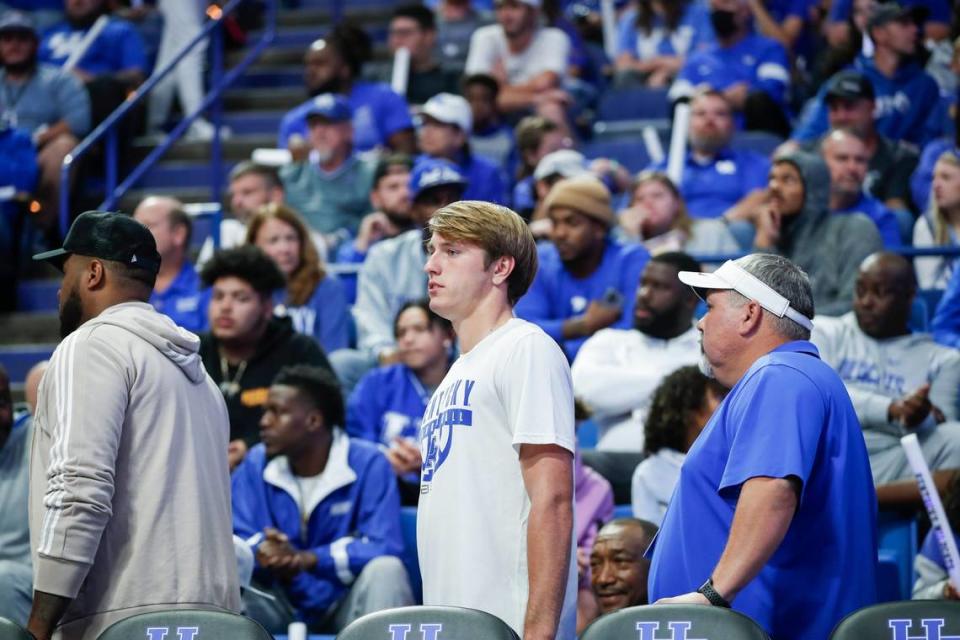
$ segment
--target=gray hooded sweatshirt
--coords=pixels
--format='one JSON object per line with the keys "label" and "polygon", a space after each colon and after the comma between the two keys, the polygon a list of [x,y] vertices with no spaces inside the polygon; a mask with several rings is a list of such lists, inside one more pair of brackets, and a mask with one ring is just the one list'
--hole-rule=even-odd
{"label": "gray hooded sweatshirt", "polygon": [[776,157],[775,162],[788,161],[799,170],[805,189],[805,199],[801,213],[783,220],[779,244],[775,250],[801,267],[810,278],[817,315],[841,315],[851,309],[856,277],[860,263],[869,255],[884,248],[875,224],[862,213],[832,214],[829,209],[830,175],[825,162],[818,156],[802,152],[798,152]]}
{"label": "gray hooded sweatshirt", "polygon": [[132,302],[112,306],[74,331],[57,348],[40,385],[30,472],[30,527],[35,589],[73,599],[56,633],[61,639],[94,639],[109,625],[121,619],[160,608],[202,608],[240,611],[240,596],[232,537],[230,483],[226,457],[229,427],[223,396],[206,373],[198,353],[200,340],[145,303]]}

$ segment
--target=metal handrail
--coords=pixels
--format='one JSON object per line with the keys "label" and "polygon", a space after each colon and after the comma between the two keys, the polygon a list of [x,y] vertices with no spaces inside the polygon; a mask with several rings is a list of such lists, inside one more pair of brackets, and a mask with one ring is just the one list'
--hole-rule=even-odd
{"label": "metal handrail", "polygon": [[[190,125],[208,108],[215,133],[211,142],[211,200],[220,201],[222,188],[222,148],[220,132],[222,119],[221,99],[223,93],[253,62],[275,38],[277,17],[278,0],[268,0],[266,8],[266,21],[261,36],[244,58],[224,76],[221,20],[245,0],[231,0],[214,15],[208,13],[209,19],[199,34],[178,53],[165,67],[151,75],[146,81],[97,127],[81,141],[73,151],[64,158],[61,168],[61,182],[59,219],[61,236],[65,236],[69,226],[69,196],[70,172],[75,162],[89,151],[91,147],[105,137],[106,141],[106,198],[99,208],[110,209],[157,161],[183,134]],[[117,125],[156,85],[164,79],[189,52],[208,37],[212,51],[212,84],[199,108],[186,116],[176,125],[164,141],[150,152],[122,183],[117,184]],[[214,240],[219,244],[219,214],[214,229]]]}

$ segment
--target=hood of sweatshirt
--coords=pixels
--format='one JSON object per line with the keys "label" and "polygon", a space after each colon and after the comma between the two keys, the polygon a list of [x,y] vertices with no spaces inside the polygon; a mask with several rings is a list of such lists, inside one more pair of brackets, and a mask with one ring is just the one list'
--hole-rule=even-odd
{"label": "hood of sweatshirt", "polygon": [[158,312],[149,303],[137,302],[127,302],[110,307],[94,318],[83,324],[84,328],[99,325],[109,325],[116,326],[131,332],[146,341],[177,366],[192,383],[197,384],[205,378],[205,370],[199,353],[200,341],[199,337],[175,324],[169,317]]}
{"label": "hood of sweatshirt", "polygon": [[801,151],[776,157],[775,162],[785,161],[797,168],[804,185],[804,201],[801,211],[797,215],[784,219],[781,231],[780,251],[795,262],[799,260],[795,254],[799,251],[816,249],[808,243],[830,214],[829,206],[830,176],[826,163],[817,155]]}

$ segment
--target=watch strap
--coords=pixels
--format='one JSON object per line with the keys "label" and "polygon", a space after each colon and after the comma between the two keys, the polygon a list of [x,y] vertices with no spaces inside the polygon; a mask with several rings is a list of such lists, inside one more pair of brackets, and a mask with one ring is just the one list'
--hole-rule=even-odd
{"label": "watch strap", "polygon": [[705,596],[712,606],[716,606],[726,608],[731,608],[730,603],[719,594],[714,587],[712,578],[711,576],[699,589],[698,587],[697,592]]}

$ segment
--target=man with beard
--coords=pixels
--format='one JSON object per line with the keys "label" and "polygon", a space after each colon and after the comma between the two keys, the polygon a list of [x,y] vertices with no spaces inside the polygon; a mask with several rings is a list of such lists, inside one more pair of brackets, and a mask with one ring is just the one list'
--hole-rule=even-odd
{"label": "man with beard", "polygon": [[653,393],[666,375],[681,366],[698,363],[700,354],[699,337],[692,320],[698,303],[696,295],[676,278],[679,271],[700,271],[700,264],[686,253],[670,252],[653,256],[645,267],[637,290],[632,329],[603,329],[584,343],[572,365],[575,396],[586,405],[599,427],[600,437],[598,449],[642,451],[644,442],[643,428]]}
{"label": "man with beard", "polygon": [[550,242],[538,246],[539,268],[529,291],[516,305],[517,316],[535,323],[562,346],[569,360],[574,360],[579,349],[588,338],[606,327],[629,328],[633,317],[636,287],[650,254],[640,245],[620,245],[611,236],[610,231],[616,221],[610,204],[611,196],[605,185],[594,176],[584,175],[558,181],[551,189],[543,208],[551,222]]}
{"label": "man with beard", "polygon": [[[109,212],[86,212],[77,217],[61,248],[35,256],[59,266],[65,272],[59,296],[61,341],[40,384],[30,467],[30,528],[35,593],[27,628],[37,640],[52,638],[92,640],[118,620],[156,610],[198,608],[236,613],[241,607],[230,510],[230,483],[225,454],[229,428],[226,406],[198,356],[201,341],[147,304],[161,261],[150,231],[126,215]],[[172,540],[190,540],[190,544],[171,546]]]}
{"label": "man with beard", "polygon": [[[359,151],[367,151],[377,147],[388,147],[394,151],[412,154],[417,150],[413,125],[405,99],[383,83],[372,83],[360,79],[362,67],[371,55],[371,44],[369,36],[356,26],[338,25],[325,38],[317,40],[309,46],[304,58],[304,84],[311,98],[326,93],[340,94],[347,98],[353,112],[353,125],[356,133],[355,148]],[[306,114],[311,108],[312,100],[308,100],[287,113],[281,122],[277,146],[291,149],[295,158],[307,155],[309,151],[306,141],[308,134]]]}
{"label": "man with beard", "polygon": [[[734,149],[730,147],[735,128],[731,103],[722,92],[708,89],[698,92],[691,101],[691,115],[689,135],[689,147],[684,164],[680,190],[690,215],[695,218],[716,218],[726,214],[729,219],[739,217],[740,212],[756,204],[766,183],[770,162],[765,156],[754,151]],[[666,160],[650,168],[662,171],[666,169]]]}
{"label": "man with beard", "polygon": [[329,364],[320,346],[312,337],[295,332],[289,318],[274,318],[273,293],[285,286],[284,277],[271,259],[252,244],[218,252],[201,270],[203,285],[211,288],[209,310],[209,332],[200,335],[200,353],[205,367],[225,398],[230,420],[230,468],[242,460],[248,448],[259,441],[259,423],[271,381],[283,366],[294,364],[308,364],[329,369]]}
{"label": "man with beard", "polygon": [[9,376],[4,368],[0,365],[0,615],[21,625],[26,625],[33,591],[28,519],[29,459],[33,430],[30,413],[24,413],[15,419],[11,394]]}
{"label": "man with beard", "polygon": [[819,356],[809,339],[814,311],[812,288],[804,272],[781,255],[755,254],[725,263],[713,273],[680,272],[679,278],[706,299],[707,313],[699,320],[705,368],[722,386],[731,389],[687,453],[679,480],[657,537],[647,554],[651,559],[649,596],[657,604],[694,604],[731,608],[752,618],[774,638],[789,640],[825,638],[842,617],[876,601],[877,503],[861,428],[843,381]]}
{"label": "man with beard", "polygon": [[690,97],[699,86],[704,85],[723,93],[746,129],[770,131],[783,137],[789,136],[790,126],[786,110],[787,97],[790,81],[790,65],[786,51],[780,43],[753,32],[753,18],[748,0],[709,0],[710,18],[718,41],[688,56],[669,92],[669,98],[674,101]]}
{"label": "man with beard", "polygon": [[929,466],[934,470],[960,468],[960,426],[958,408],[960,389],[960,352],[936,344],[928,333],[911,331],[908,325],[916,289],[914,271],[909,261],[893,253],[881,252],[870,255],[860,265],[853,300],[853,310],[839,318],[817,317],[811,339],[818,348],[824,361],[832,366],[845,383],[862,427],[876,484],[914,477],[898,440],[907,433],[916,433]]}
{"label": "man with beard", "polygon": [[599,532],[590,556],[590,563],[592,588],[602,615],[630,607],[649,604],[647,584],[650,562],[643,554],[657,533],[657,526],[647,521],[634,518],[620,518],[607,523]]}
{"label": "man with beard", "polygon": [[52,229],[57,219],[62,162],[90,127],[90,104],[88,96],[78,79],[52,65],[38,62],[38,34],[29,15],[11,10],[0,17],[0,59],[2,66],[0,73],[0,109],[7,126],[22,129],[28,132],[37,148],[40,173],[37,194],[41,207],[37,222]]}

